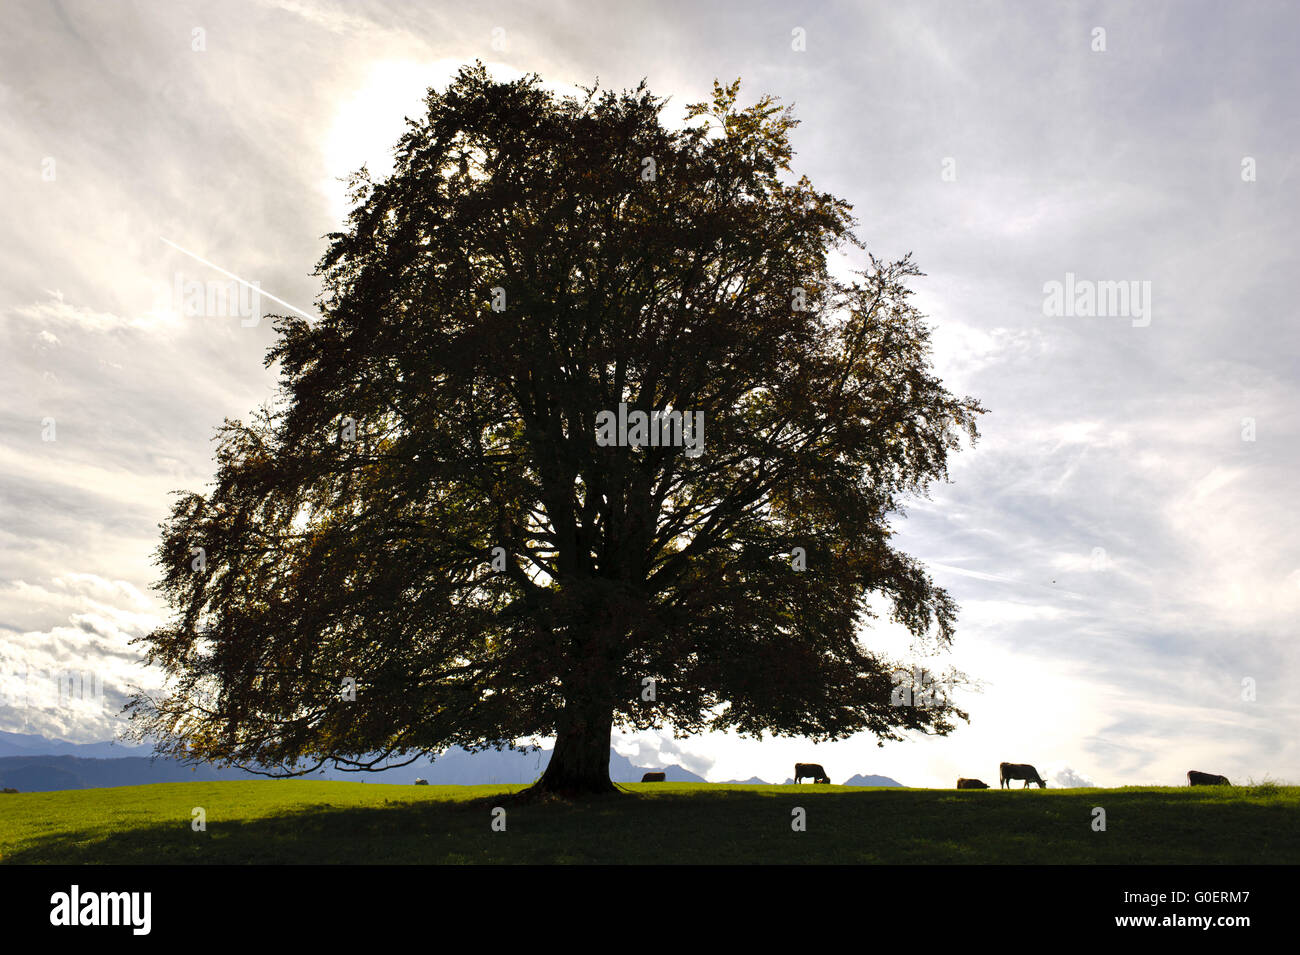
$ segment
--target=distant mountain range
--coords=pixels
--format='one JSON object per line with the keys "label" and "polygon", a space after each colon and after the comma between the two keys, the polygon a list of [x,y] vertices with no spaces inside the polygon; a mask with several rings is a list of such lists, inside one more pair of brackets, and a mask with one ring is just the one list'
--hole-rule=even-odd
{"label": "distant mountain range", "polygon": [[[74,744],[34,735],[0,732],[0,786],[30,792],[137,785],[170,782],[265,778],[239,769],[224,769],[211,764],[189,765],[170,758],[151,758],[152,747],[109,742]],[[307,778],[411,785],[416,778],[423,778],[433,785],[465,785],[530,783],[541,775],[550,757],[550,749],[531,752],[489,749],[474,754],[454,747],[431,761],[424,756],[406,766],[375,773],[322,769]],[[616,782],[639,782],[646,771],[663,771],[671,782],[706,782],[702,777],[675,764],[665,767],[640,767],[610,748],[610,777]],[[843,783],[848,786],[899,786],[903,785],[886,776],[855,775]],[[771,785],[767,780],[753,777],[734,784]]]}
{"label": "distant mountain range", "polygon": [[[900,787],[904,785],[889,777],[874,775],[854,775],[839,785],[850,786],[891,787]],[[729,780],[728,784],[743,785],[775,785],[775,784],[757,777],[752,777],[746,780]],[[781,785],[794,785],[794,780],[787,777]]]}
{"label": "distant mountain range", "polygon": [[[889,777],[874,775],[854,775],[840,784],[846,786],[869,787],[901,787],[904,785]],[[792,785],[795,781],[791,778],[787,778],[782,785]]]}
{"label": "distant mountain range", "polygon": [[80,744],[48,739],[43,736],[13,733],[0,731],[0,757],[44,755],[64,755],[93,758],[112,758],[132,756],[148,756],[153,749],[148,746],[134,746],[117,742],[99,742]]}
{"label": "distant mountain range", "polygon": [[855,775],[845,781],[842,785],[849,786],[874,787],[901,787],[904,785],[889,777],[877,775]]}
{"label": "distant mountain range", "polygon": [[[225,769],[209,764],[189,765],[170,758],[151,758],[151,747],[108,742],[73,744],[33,735],[0,732],[0,786],[25,791],[48,791],[186,781],[264,778],[238,769]],[[550,757],[549,749],[532,752],[487,750],[473,754],[455,747],[432,760],[422,757],[406,766],[375,773],[323,769],[306,778],[398,784],[412,784],[416,778],[423,778],[433,785],[459,785],[529,783],[541,775]],[[610,778],[617,782],[639,782],[646,771],[664,771],[669,782],[705,782],[703,778],[677,765],[662,767],[639,767],[610,748]]]}

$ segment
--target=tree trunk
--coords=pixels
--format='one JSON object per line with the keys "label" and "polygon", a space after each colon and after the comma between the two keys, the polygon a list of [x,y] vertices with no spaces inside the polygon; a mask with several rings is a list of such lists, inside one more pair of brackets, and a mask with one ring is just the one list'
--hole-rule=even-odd
{"label": "tree trunk", "polygon": [[557,737],[551,760],[541,778],[525,792],[531,795],[546,793],[567,796],[576,796],[619,792],[609,778],[612,706],[595,704],[576,705],[571,701],[566,706],[557,730]]}

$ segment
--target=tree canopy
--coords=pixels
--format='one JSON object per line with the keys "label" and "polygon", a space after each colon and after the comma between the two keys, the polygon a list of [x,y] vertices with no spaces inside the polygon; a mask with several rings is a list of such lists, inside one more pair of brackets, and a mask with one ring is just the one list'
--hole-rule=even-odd
{"label": "tree canopy", "polygon": [[[889,517],[941,478],[963,431],[974,442],[979,402],[951,395],[932,372],[927,324],[910,301],[911,256],[837,279],[827,265],[832,250],[860,249],[849,205],[791,173],[793,116],[768,96],[742,109],[737,80],[689,109],[682,129],[661,122],[665,102],[645,89],[558,98],[533,77],[494,83],[481,64],[465,68],[400,140],[390,177],[353,176],[347,231],[332,234],[320,265],[322,321],[280,316],[267,366],[279,365],[281,395],[247,422],[228,421],[219,433],[218,470],[211,491],[178,496],[157,555],[173,620],[141,639],[169,685],[127,704],[137,731],[169,753],[295,772],[323,761],[361,770],[459,745],[472,749],[535,736],[557,737],[541,789],[569,792],[606,790],[612,726],[842,738],[865,731],[884,741],[914,731],[945,734],[965,715],[947,698],[901,707],[891,698],[900,665],[868,649],[873,594],[921,641],[951,642],[956,606],[918,562],[892,546]],[[653,445],[634,431],[638,411],[657,422],[700,422],[695,447],[668,426]],[[603,425],[621,415],[629,422],[620,444]]]}

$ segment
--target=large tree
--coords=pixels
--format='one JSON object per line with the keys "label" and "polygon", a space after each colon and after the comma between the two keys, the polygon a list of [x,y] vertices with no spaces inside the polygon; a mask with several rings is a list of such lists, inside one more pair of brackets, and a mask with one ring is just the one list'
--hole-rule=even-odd
{"label": "large tree", "polygon": [[[865,731],[884,741],[910,730],[945,735],[964,714],[945,698],[898,706],[897,663],[863,645],[875,604],[926,644],[952,640],[956,607],[916,561],[891,546],[890,515],[946,472],[963,430],[974,441],[979,403],[951,395],[931,372],[927,325],[909,301],[910,258],[836,278],[826,262],[832,249],[858,247],[849,205],[790,173],[792,116],[768,98],[741,109],[737,83],[720,87],[675,130],[660,122],[665,102],[645,90],[556,98],[534,77],[498,84],[480,66],[465,68],[400,140],[391,177],[354,176],[348,231],[334,234],[320,265],[322,321],[280,317],[267,363],[280,366],[282,399],[247,423],[226,421],[211,493],[180,495],[162,532],[160,586],[176,617],[142,640],[168,677],[166,692],[129,703],[136,730],[172,754],[300,773],[326,762],[363,770],[460,745],[472,749],[542,735],[557,739],[538,791],[605,792],[613,726],[837,739]],[[673,410],[704,429],[646,445],[635,414]],[[628,418],[628,434],[614,435],[605,412]]]}

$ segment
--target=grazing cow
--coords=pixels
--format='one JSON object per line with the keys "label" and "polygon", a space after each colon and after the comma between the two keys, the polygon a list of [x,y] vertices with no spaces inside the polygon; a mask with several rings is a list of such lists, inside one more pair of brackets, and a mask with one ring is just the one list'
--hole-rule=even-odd
{"label": "grazing cow", "polygon": [[1189,786],[1206,785],[1231,785],[1229,781],[1225,776],[1205,773],[1197,771],[1188,771],[1187,776]]}
{"label": "grazing cow", "polygon": [[643,783],[654,782],[662,782],[666,781],[665,772],[661,771],[659,772],[646,772],[643,776],[641,782]]}
{"label": "grazing cow", "polygon": [[414,782],[415,785],[429,785],[426,779],[421,778],[417,778]]}
{"label": "grazing cow", "polygon": [[959,778],[957,781],[957,789],[986,789],[990,788],[989,786],[978,779]]}
{"label": "grazing cow", "polygon": [[813,764],[795,763],[795,769],[794,780],[796,784],[800,783],[802,778],[812,778],[815,784],[830,784],[829,778],[823,767],[819,764]]}
{"label": "grazing cow", "polygon": [[1028,788],[1031,783],[1037,783],[1040,789],[1046,787],[1046,783],[1041,777],[1033,766],[1028,764],[1013,764],[1004,761],[1000,766],[1000,788],[1010,788],[1010,780],[1024,780],[1024,788]]}

